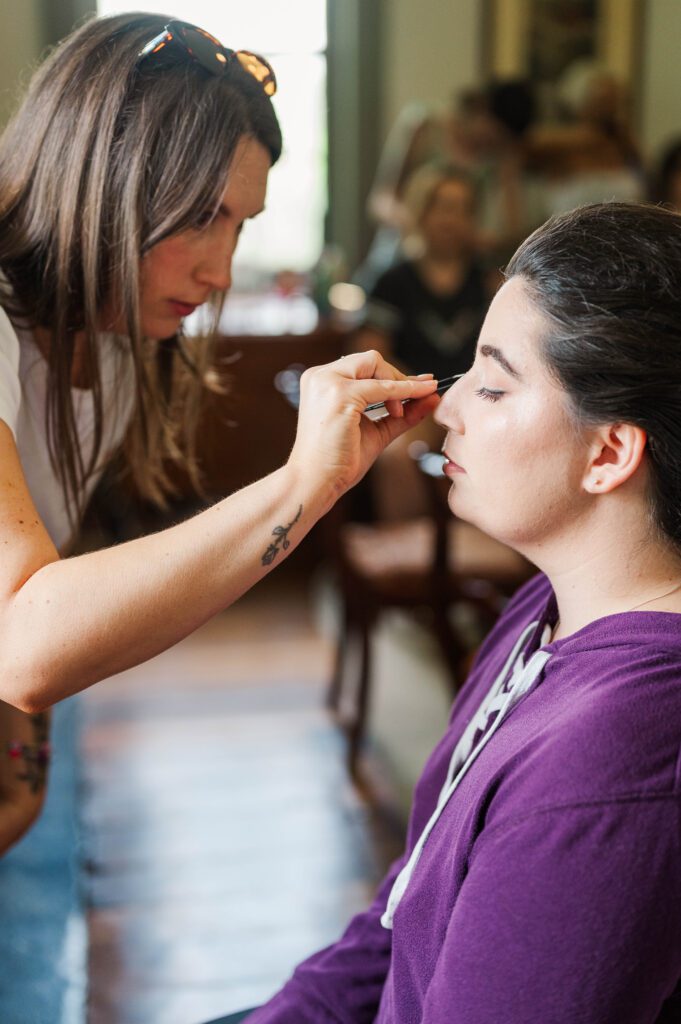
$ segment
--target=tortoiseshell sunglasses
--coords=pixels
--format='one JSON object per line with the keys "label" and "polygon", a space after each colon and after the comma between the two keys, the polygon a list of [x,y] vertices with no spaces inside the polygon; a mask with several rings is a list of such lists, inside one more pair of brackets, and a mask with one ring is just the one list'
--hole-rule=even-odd
{"label": "tortoiseshell sunglasses", "polygon": [[276,93],[277,87],[274,71],[268,62],[262,57],[249,51],[228,49],[208,32],[192,24],[176,20],[172,20],[167,23],[162,32],[149,41],[139,52],[138,59],[141,60],[156,54],[172,43],[177,43],[195,60],[212,74],[219,75],[223,73],[231,60],[236,59],[244,69],[259,82],[267,96],[271,97]]}

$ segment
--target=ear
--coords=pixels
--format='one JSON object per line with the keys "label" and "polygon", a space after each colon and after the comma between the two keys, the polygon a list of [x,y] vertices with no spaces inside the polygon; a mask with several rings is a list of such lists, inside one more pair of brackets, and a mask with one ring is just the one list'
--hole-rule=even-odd
{"label": "ear", "polygon": [[640,427],[627,423],[617,423],[598,428],[590,449],[590,458],[583,481],[584,489],[589,493],[596,494],[609,493],[627,481],[635,474],[642,462],[647,441],[646,432]]}

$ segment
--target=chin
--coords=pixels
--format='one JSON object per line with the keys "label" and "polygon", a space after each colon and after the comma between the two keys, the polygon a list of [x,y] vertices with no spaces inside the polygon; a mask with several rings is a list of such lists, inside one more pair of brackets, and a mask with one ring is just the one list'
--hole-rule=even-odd
{"label": "chin", "polygon": [[483,532],[491,536],[497,536],[491,523],[485,521],[484,513],[476,512],[476,508],[466,504],[456,492],[456,487],[452,486],[449,493],[448,502],[450,510],[455,518],[468,523],[476,527]]}
{"label": "chin", "polygon": [[456,485],[453,483],[450,489],[448,497],[448,503],[451,513],[457,518],[469,522],[474,523],[474,518],[467,512],[456,491]]}
{"label": "chin", "polygon": [[170,318],[162,320],[143,322],[141,326],[143,337],[151,339],[161,341],[169,339],[176,335],[182,322],[180,318]]}

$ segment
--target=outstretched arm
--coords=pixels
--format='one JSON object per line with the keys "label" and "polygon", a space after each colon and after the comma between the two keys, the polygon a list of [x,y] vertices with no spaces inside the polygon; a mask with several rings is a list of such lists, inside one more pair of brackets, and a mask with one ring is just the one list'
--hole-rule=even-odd
{"label": "outstretched arm", "polygon": [[[387,443],[424,417],[437,403],[432,380],[408,380],[374,352],[364,352],[306,372],[302,380],[302,397],[297,438],[287,465],[176,527],[109,549],[73,558],[60,559],[36,511],[27,488],[11,430],[0,421],[0,648],[3,652],[0,698],[29,713],[39,711],[95,682],[140,663],[170,647],[235,600],[284,559],[341,494],[359,480]],[[361,414],[368,403],[389,400],[391,416],[373,423]],[[403,407],[399,400],[424,398]]]}

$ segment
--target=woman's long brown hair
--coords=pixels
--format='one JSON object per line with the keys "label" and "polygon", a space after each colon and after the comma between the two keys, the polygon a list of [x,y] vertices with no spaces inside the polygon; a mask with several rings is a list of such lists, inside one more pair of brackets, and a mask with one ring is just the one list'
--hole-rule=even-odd
{"label": "woman's long brown hair", "polygon": [[[194,443],[201,391],[211,380],[212,345],[205,339],[146,340],[141,331],[139,299],[140,262],[161,239],[203,224],[219,208],[237,143],[245,135],[263,144],[274,164],[281,152],[281,134],[272,106],[257,82],[233,60],[223,76],[211,75],[177,46],[166,46],[157,56],[139,61],[139,51],[170,19],[150,14],[128,14],[92,21],[64,40],[37,71],[21,106],[0,140],[0,272],[0,303],[16,323],[49,331],[47,424],[50,453],[76,520],[81,510],[82,485],[110,452],[102,452],[104,400],[100,367],[103,304],[113,302],[121,312],[135,373],[135,411],[125,448],[135,485],[141,496],[161,504],[173,490],[168,462],[178,463],[198,482]],[[92,391],[95,419],[93,452],[85,462],[79,443],[71,390],[76,332],[84,337],[83,369]]]}

